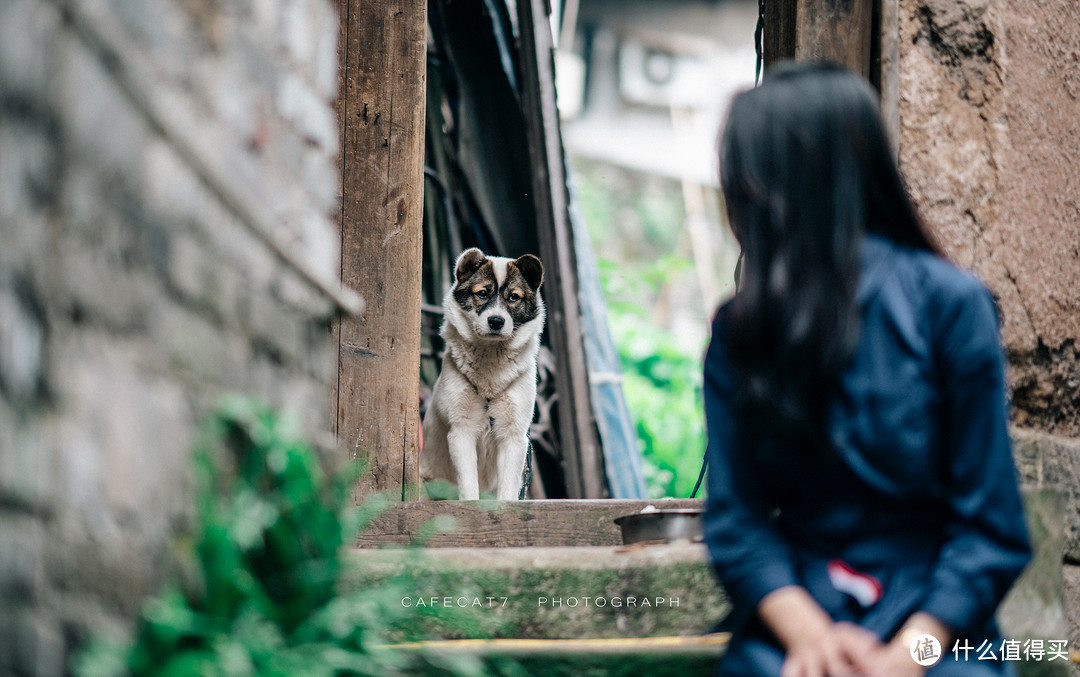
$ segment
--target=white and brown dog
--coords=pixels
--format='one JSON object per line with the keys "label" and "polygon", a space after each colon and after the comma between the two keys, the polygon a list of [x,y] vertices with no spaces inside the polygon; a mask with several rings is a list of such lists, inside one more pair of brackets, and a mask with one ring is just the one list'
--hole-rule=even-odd
{"label": "white and brown dog", "polygon": [[538,258],[529,254],[516,259],[488,256],[474,248],[461,253],[455,267],[455,283],[444,297],[445,318],[439,333],[445,341],[445,357],[423,423],[424,444],[420,461],[422,480],[444,479],[457,483],[460,500],[476,500],[482,491],[495,493],[497,499],[510,500],[519,498],[536,395],[537,359],[546,310],[538,290],[543,280],[543,266]]}

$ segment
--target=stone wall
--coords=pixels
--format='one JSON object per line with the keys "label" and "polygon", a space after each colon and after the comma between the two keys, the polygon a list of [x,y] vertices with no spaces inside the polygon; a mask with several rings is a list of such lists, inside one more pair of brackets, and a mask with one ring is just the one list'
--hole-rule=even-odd
{"label": "stone wall", "polygon": [[338,202],[338,136],[332,101],[337,91],[337,12],[328,0],[130,0],[0,0],[0,675],[62,675],[66,658],[89,627],[122,629],[144,594],[155,590],[169,569],[168,542],[190,514],[189,449],[197,422],[223,391],[250,393],[300,415],[308,431],[326,430],[334,357],[327,339],[327,321],[341,305],[356,308],[356,300],[336,287],[339,239],[332,219]]}
{"label": "stone wall", "polygon": [[1005,341],[1010,354],[1015,423],[1022,426],[1070,437],[1080,436],[1080,128],[1080,5],[1073,0],[899,0],[900,160],[920,208],[949,254],[957,263],[973,269],[988,283],[1002,309]]}
{"label": "stone wall", "polygon": [[1009,357],[1014,420],[1021,428],[1015,435],[1015,451],[1025,486],[1052,490],[1064,495],[1064,613],[1072,646],[1080,645],[1080,503],[1080,310],[1080,81],[1080,5],[1073,0],[899,0],[899,141],[901,165],[922,212],[950,256],[961,265],[974,269],[989,286],[999,302]]}

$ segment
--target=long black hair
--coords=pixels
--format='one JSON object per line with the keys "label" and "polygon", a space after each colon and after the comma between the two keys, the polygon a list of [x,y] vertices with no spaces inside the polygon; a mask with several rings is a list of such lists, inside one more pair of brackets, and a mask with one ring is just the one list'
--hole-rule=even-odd
{"label": "long black hair", "polygon": [[937,252],[921,223],[896,166],[873,88],[859,76],[832,64],[785,64],[770,70],[761,86],[737,95],[730,108],[720,144],[720,176],[729,222],[743,252],[742,281],[729,310],[725,342],[742,395],[745,420],[787,441],[798,441],[803,448],[827,447],[825,428],[828,405],[843,369],[852,356],[860,329],[855,299],[861,237],[866,232],[879,234],[905,246]]}

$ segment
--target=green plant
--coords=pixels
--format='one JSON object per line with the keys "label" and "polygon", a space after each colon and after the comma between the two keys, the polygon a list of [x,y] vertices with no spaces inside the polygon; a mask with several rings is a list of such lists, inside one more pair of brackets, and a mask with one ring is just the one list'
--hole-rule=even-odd
{"label": "green plant", "polygon": [[649,497],[687,497],[691,493],[701,466],[705,445],[704,417],[701,397],[704,342],[708,329],[708,318],[703,316],[700,283],[702,270],[695,273],[692,248],[696,246],[687,229],[685,187],[678,181],[618,168],[580,158],[572,158],[574,183],[582,214],[598,258],[601,282],[608,306],[608,322],[622,365],[624,394],[635,425]]}
{"label": "green plant", "polygon": [[[340,594],[340,582],[349,565],[342,552],[349,538],[388,504],[388,499],[377,495],[355,510],[349,497],[357,472],[326,475],[314,451],[297,436],[291,426],[267,408],[246,398],[228,398],[204,426],[196,452],[197,521],[194,536],[185,549],[193,580],[169,584],[160,595],[145,604],[134,640],[128,644],[96,639],[74,661],[76,677],[161,676],[243,677],[247,676],[318,677],[418,674],[486,675],[489,670],[477,659],[467,657],[454,661],[396,649],[391,642],[418,639],[415,621],[423,611],[401,606],[400,599],[417,588],[407,569],[393,579]],[[468,618],[448,621],[470,623]]]}
{"label": "green plant", "polygon": [[618,349],[624,374],[623,384],[628,406],[634,417],[650,497],[689,497],[700,469],[705,446],[704,418],[701,406],[702,379],[701,352],[688,349],[678,337],[651,321],[646,309],[652,306],[648,299],[655,298],[666,281],[687,271],[690,261],[673,256],[666,256],[633,269],[601,261],[601,275],[609,307],[609,325]]}

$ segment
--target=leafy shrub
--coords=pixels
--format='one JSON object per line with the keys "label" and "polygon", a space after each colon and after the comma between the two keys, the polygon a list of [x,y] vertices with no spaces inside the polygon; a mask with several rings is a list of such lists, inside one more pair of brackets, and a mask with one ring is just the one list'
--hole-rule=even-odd
{"label": "leafy shrub", "polygon": [[625,397],[635,425],[649,497],[689,497],[701,466],[705,445],[704,416],[701,402],[702,358],[709,320],[702,316],[702,303],[688,235],[682,186],[678,181],[627,171],[576,157],[573,176],[584,219],[599,260],[600,276],[608,306],[608,323],[620,357]]}
{"label": "leafy shrub", "polygon": [[76,677],[162,676],[244,677],[249,676],[316,677],[418,674],[485,675],[488,671],[477,659],[465,657],[452,662],[388,646],[389,641],[414,639],[418,609],[403,607],[399,601],[417,587],[406,570],[392,580],[340,595],[339,584],[348,565],[342,549],[357,531],[389,503],[379,495],[355,510],[349,495],[357,473],[325,474],[314,451],[269,409],[246,398],[229,398],[205,424],[196,452],[197,520],[195,534],[186,551],[195,580],[167,586],[161,594],[145,604],[134,641],[123,645],[97,638],[77,657],[73,666]]}
{"label": "leafy shrub", "polygon": [[700,352],[689,351],[680,338],[651,321],[648,315],[648,305],[640,300],[657,294],[663,281],[683,271],[691,264],[676,257],[664,256],[629,273],[625,267],[601,261],[601,275],[609,307],[609,325],[618,350],[623,371],[623,385],[628,407],[633,414],[650,497],[689,497],[701,466],[705,445],[704,417],[701,405],[703,377]]}

